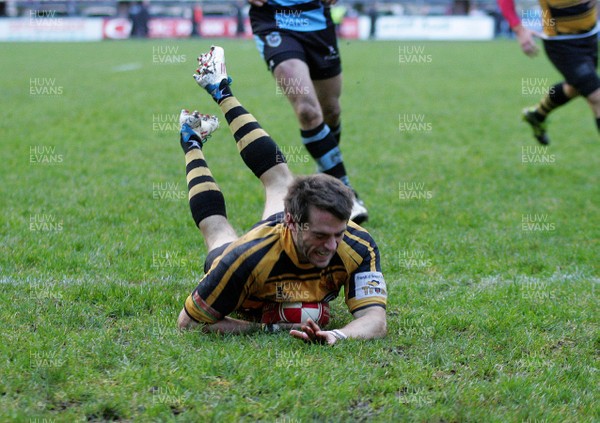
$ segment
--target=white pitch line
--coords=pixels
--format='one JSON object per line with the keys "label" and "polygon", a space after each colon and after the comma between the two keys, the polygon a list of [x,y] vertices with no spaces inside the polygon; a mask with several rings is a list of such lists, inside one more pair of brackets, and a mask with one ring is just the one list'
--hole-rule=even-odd
{"label": "white pitch line", "polygon": [[128,64],[119,65],[112,68],[113,73],[114,72],[124,72],[137,70],[142,68],[142,64],[140,63],[126,63]]}

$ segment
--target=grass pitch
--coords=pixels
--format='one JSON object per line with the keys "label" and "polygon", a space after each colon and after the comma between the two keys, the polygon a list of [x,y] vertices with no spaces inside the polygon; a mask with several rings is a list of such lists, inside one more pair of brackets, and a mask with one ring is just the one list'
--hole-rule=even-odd
{"label": "grass pitch", "polygon": [[[344,72],[342,149],[351,180],[369,208],[370,220],[366,225],[378,242],[389,291],[389,337],[371,342],[349,341],[331,348],[301,344],[284,334],[237,337],[178,333],[174,323],[184,300],[202,274],[205,247],[188,211],[183,155],[178,144],[177,117],[181,107],[217,114],[219,110],[192,80],[196,56],[210,47],[210,40],[89,43],[0,44],[4,64],[0,79],[2,102],[0,266],[1,277],[0,421],[263,421],[267,422],[354,421],[592,422],[600,419],[598,402],[600,209],[598,156],[600,145],[590,110],[581,98],[554,113],[550,122],[551,147],[540,148],[519,118],[520,108],[534,104],[559,77],[545,58],[527,59],[513,42],[457,43],[341,42]],[[280,144],[296,173],[314,172],[314,165],[302,148],[292,112],[250,41],[223,41],[236,95]],[[261,216],[262,187],[244,166],[225,126],[205,146],[206,157],[226,197],[230,218],[239,232],[248,228]],[[351,319],[342,301],[332,304],[333,328]]]}

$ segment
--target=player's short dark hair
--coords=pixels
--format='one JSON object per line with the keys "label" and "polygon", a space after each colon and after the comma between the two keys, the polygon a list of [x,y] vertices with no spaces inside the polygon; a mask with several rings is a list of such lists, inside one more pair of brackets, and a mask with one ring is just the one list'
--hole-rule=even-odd
{"label": "player's short dark hair", "polygon": [[340,220],[349,220],[353,206],[354,194],[352,190],[345,185],[338,179],[326,174],[321,173],[317,174],[304,176],[298,176],[290,186],[287,194],[284,200],[285,211],[291,214],[297,223],[307,223],[309,219],[309,206],[313,206],[317,208],[328,212],[332,214]]}

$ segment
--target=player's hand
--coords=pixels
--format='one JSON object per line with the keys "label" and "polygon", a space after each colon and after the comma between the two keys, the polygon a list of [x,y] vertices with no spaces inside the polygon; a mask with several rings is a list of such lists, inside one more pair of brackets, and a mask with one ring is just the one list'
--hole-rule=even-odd
{"label": "player's hand", "polygon": [[323,331],[313,320],[309,318],[305,324],[301,325],[300,330],[291,330],[290,335],[305,342],[310,343],[315,343],[332,345],[338,340],[333,333],[329,331]]}
{"label": "player's hand", "polygon": [[514,29],[519,43],[522,50],[527,56],[532,57],[536,56],[539,50],[536,44],[534,37],[537,34],[529,29],[521,26]]}
{"label": "player's hand", "polygon": [[260,7],[267,3],[267,0],[248,0],[248,3],[254,6]]}

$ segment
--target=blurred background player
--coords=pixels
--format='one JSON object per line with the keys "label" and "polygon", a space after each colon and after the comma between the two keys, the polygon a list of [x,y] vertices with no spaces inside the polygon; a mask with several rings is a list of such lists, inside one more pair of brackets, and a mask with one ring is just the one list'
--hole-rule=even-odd
{"label": "blurred background player", "polygon": [[532,127],[535,138],[542,144],[546,145],[550,142],[547,132],[547,116],[554,110],[580,95],[586,98],[594,114],[598,131],[600,131],[600,80],[596,72],[598,57],[598,34],[596,0],[540,0],[543,34],[538,34],[524,27],[516,13],[514,0],[497,0],[503,15],[516,35],[523,52],[532,58],[538,51],[534,36],[542,37],[546,55],[565,79],[549,88],[548,94],[544,96],[538,105],[523,110],[523,119]]}
{"label": "blurred background player", "polygon": [[150,17],[148,7],[148,1],[137,1],[139,2],[132,3],[129,10],[129,17],[132,23],[132,27],[131,36],[134,37],[144,38],[148,36],[148,26]]}
{"label": "blurred background player", "polygon": [[[330,6],[337,0],[247,0],[251,5],[249,15],[252,28],[258,50],[272,72],[280,91],[287,97],[293,108],[299,123],[302,141],[308,151],[317,163],[319,171],[333,176],[341,180],[347,186],[351,187],[339,147],[341,132],[340,109],[340,99],[342,87],[342,72],[337,40],[335,24],[332,20]],[[351,218],[355,222],[360,224],[368,219],[368,211],[356,193]]]}
{"label": "blurred background player", "polygon": [[183,111],[180,116],[181,130],[181,145],[185,153],[190,206],[195,223],[202,232],[208,251],[205,263],[205,275],[187,299],[177,321],[180,329],[200,326],[203,330],[227,333],[238,333],[275,328],[250,320],[234,319],[228,315],[234,311],[242,311],[249,315],[260,315],[265,305],[284,302],[328,302],[337,297],[343,285],[347,306],[355,319],[340,329],[324,330],[314,321],[280,324],[279,328],[292,329],[289,334],[306,342],[333,344],[345,338],[369,339],[386,336],[386,286],[381,270],[377,245],[368,232],[356,224],[349,222],[354,196],[351,190],[336,178],[322,173],[293,179],[282,152],[251,114],[247,112],[231,92],[222,47],[212,47],[210,52],[200,56],[198,74],[194,76],[198,84],[207,91],[218,104],[231,130],[243,161],[264,186],[266,197],[262,220],[243,236],[238,237],[227,218],[225,200],[208,167],[202,149],[203,144],[218,126],[216,117]]}

